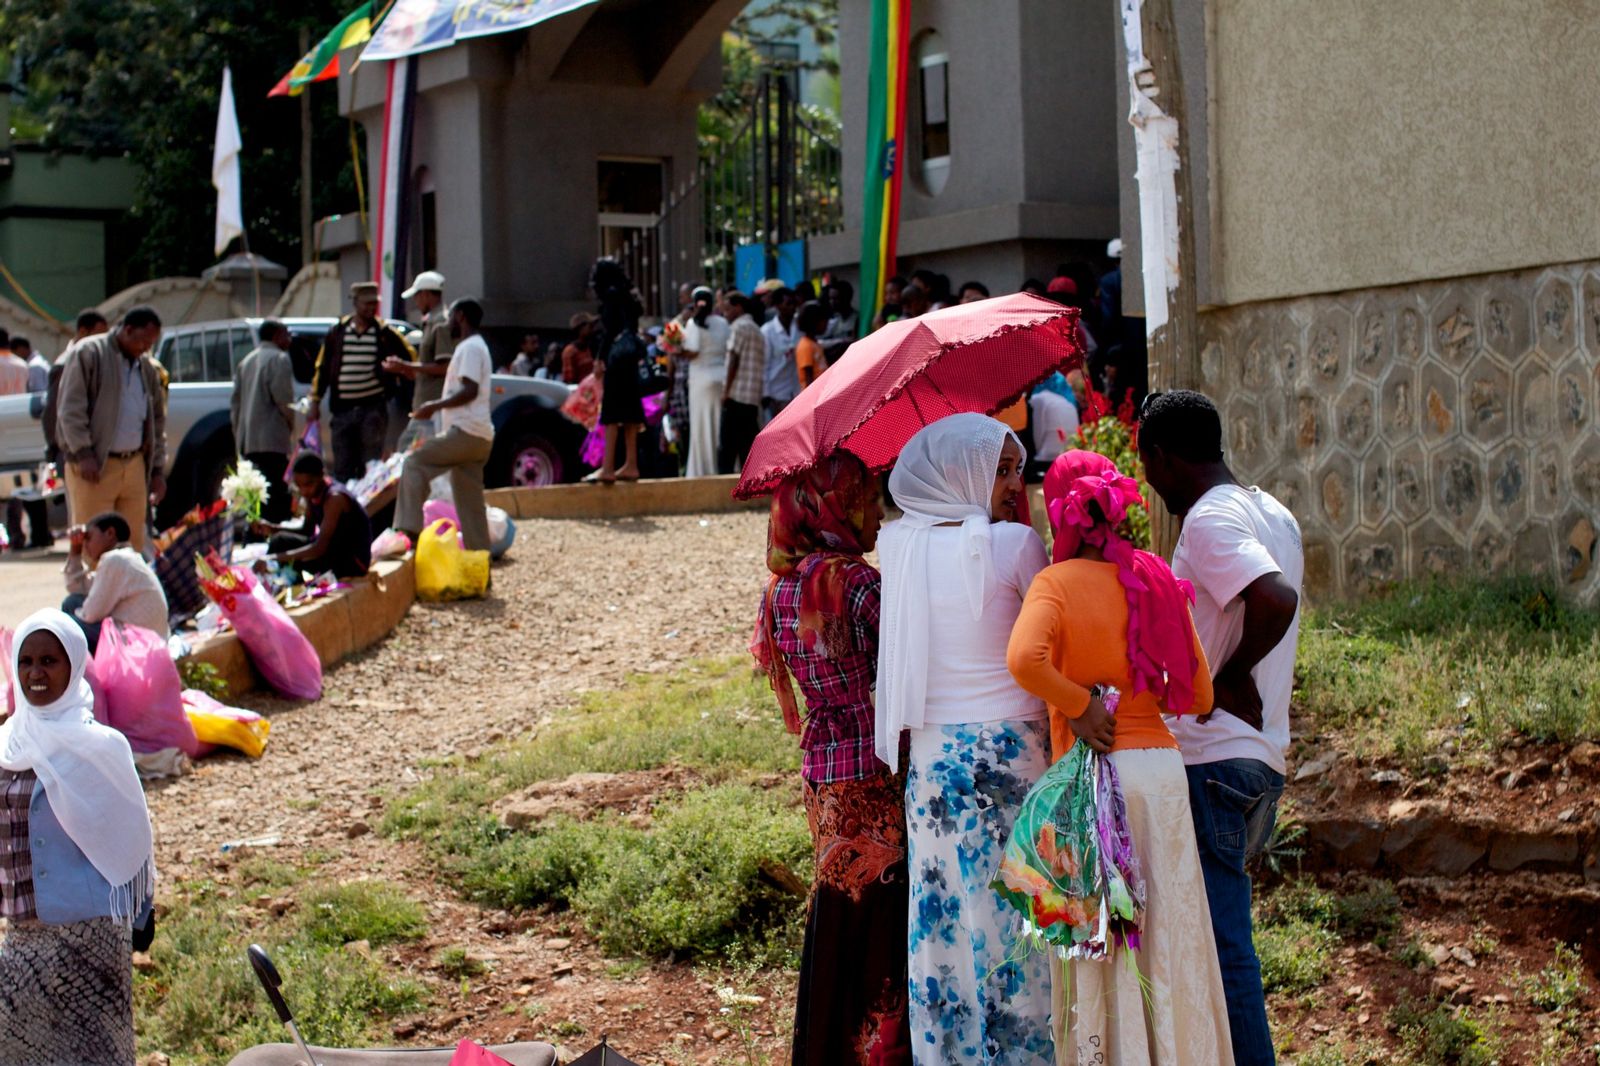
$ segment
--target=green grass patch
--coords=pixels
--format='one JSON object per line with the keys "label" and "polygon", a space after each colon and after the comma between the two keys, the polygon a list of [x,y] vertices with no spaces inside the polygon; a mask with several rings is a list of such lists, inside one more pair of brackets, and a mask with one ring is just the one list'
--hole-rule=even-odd
{"label": "green grass patch", "polygon": [[1319,987],[1331,974],[1332,952],[1342,938],[1363,942],[1374,941],[1382,948],[1400,924],[1400,900],[1391,883],[1371,878],[1358,882],[1352,890],[1338,893],[1322,888],[1308,878],[1287,882],[1257,899],[1254,913],[1255,941],[1266,991],[1300,995]]}
{"label": "green grass patch", "polygon": [[[393,1016],[416,1009],[425,997],[420,985],[396,976],[379,960],[343,948],[326,934],[342,923],[322,911],[309,915],[303,908],[277,919],[221,893],[214,883],[207,881],[182,886],[161,923],[151,951],[152,969],[136,973],[134,1003],[140,1052],[162,1051],[180,1066],[223,1061],[257,1043],[282,1041],[286,1037],[245,959],[245,949],[252,941],[266,946],[284,979],[283,991],[308,1042],[334,1046],[361,1046],[381,1041]],[[332,888],[316,887],[313,894],[336,907],[351,897]],[[254,865],[254,873],[276,879],[284,875],[281,862]],[[349,924],[366,927],[366,918]]]}
{"label": "green grass patch", "polygon": [[[577,707],[532,738],[496,746],[478,761],[442,765],[431,779],[390,804],[384,831],[421,840],[474,900],[508,908],[548,905],[571,910],[611,954],[626,956],[721,957],[734,954],[788,964],[798,951],[804,905],[765,872],[780,866],[803,878],[809,873],[811,844],[795,789],[774,793],[755,784],[760,775],[798,771],[798,745],[785,731],[766,682],[740,658],[696,665],[671,677],[635,677],[620,691],[588,694]],[[584,820],[559,815],[528,831],[511,832],[490,813],[496,801],[535,782],[558,780],[575,773],[644,771],[672,765],[686,766],[706,785],[662,800],[645,829],[606,812]]]}
{"label": "green grass patch", "polygon": [[578,705],[531,739],[499,745],[470,766],[452,759],[427,783],[392,803],[383,824],[389,834],[430,834],[458,822],[462,809],[485,809],[496,800],[538,781],[557,780],[578,772],[620,772],[655,769],[675,763],[694,769],[713,782],[761,773],[799,770],[798,746],[786,730],[765,678],[752,670],[746,657],[695,664],[674,675],[636,675],[620,690],[585,693]]}
{"label": "green grass patch", "polygon": [[1564,1012],[1580,1004],[1588,990],[1581,956],[1575,948],[1563,943],[1558,943],[1552,961],[1537,974],[1524,981],[1524,992],[1530,1002],[1540,1010],[1549,1013]]}
{"label": "green grass patch", "polygon": [[481,975],[489,970],[485,961],[471,955],[467,949],[459,945],[452,945],[441,949],[435,960],[435,965],[440,972],[447,976],[458,979],[464,979]]}
{"label": "green grass patch", "polygon": [[305,935],[317,943],[335,946],[364,940],[373,946],[419,938],[427,932],[426,916],[422,906],[408,897],[396,886],[381,881],[360,881],[347,884],[314,887],[299,899]]}
{"label": "green grass patch", "polygon": [[1421,1066],[1493,1066],[1502,1059],[1503,1043],[1494,1015],[1476,1012],[1469,1008],[1453,1008],[1447,1004],[1422,1002],[1410,997],[1401,1000],[1390,1012],[1389,1019],[1399,1036],[1404,1050]]}
{"label": "green grass patch", "polygon": [[1515,736],[1563,742],[1600,738],[1600,706],[1591,695],[1600,688],[1600,613],[1568,603],[1547,580],[1509,577],[1501,580],[1407,583],[1366,602],[1310,611],[1302,628],[1297,671],[1297,702],[1324,731],[1336,731],[1356,754],[1366,758],[1391,758],[1420,769],[1446,739],[1455,739],[1464,749],[1496,750]]}

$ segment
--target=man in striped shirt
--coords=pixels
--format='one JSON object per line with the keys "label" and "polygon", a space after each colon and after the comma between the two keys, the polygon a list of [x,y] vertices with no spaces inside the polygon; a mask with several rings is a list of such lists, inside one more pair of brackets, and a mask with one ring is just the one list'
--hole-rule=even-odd
{"label": "man in striped shirt", "polygon": [[328,396],[331,421],[329,440],[333,450],[333,476],[344,483],[361,478],[369,461],[382,459],[388,414],[387,396],[398,384],[393,375],[382,369],[383,360],[392,357],[410,363],[414,358],[413,350],[400,334],[378,319],[379,295],[377,284],[365,282],[351,286],[353,312],[329,330],[317,359],[308,421],[319,419],[321,397]]}

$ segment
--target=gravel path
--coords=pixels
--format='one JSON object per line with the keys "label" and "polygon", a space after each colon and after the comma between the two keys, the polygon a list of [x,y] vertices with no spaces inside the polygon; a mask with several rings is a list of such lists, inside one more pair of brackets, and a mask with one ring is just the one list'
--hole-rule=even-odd
{"label": "gravel path", "polygon": [[[444,606],[418,603],[390,638],[327,673],[323,699],[300,707],[258,695],[244,702],[272,718],[272,739],[260,763],[226,755],[205,760],[186,778],[153,786],[149,795],[163,877],[170,881],[217,873],[230,863],[219,851],[224,841],[275,835],[283,841],[271,854],[287,860],[310,847],[338,854],[318,875],[390,878],[429,903],[442,944],[465,943],[497,962],[495,979],[455,1010],[440,993],[430,1016],[397,1026],[397,1042],[447,1042],[463,1036],[532,1037],[569,1018],[590,1034],[568,1041],[586,1048],[604,1030],[642,1062],[716,1061],[689,1048],[684,1029],[695,1044],[709,1043],[717,1012],[714,988],[685,967],[657,965],[618,981],[607,979],[602,959],[562,915],[531,924],[461,903],[434,876],[416,848],[375,835],[385,794],[418,779],[420,763],[526,731],[586,690],[617,685],[631,672],[670,671],[695,658],[739,653],[746,645],[762,580],[766,519],[763,511],[609,521],[525,521],[485,600]],[[514,986],[546,1003],[538,1025],[500,1011]],[[607,1015],[608,1002],[642,1002],[616,1021]],[[570,964],[572,976],[551,977]]]}

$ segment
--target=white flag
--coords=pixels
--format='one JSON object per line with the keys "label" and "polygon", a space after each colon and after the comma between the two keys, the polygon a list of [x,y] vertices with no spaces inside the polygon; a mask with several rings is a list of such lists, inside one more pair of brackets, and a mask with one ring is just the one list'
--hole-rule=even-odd
{"label": "white flag", "polygon": [[220,257],[231,240],[244,234],[242,211],[239,155],[242,145],[236,113],[231,81],[231,69],[225,66],[219,106],[212,170],[212,182],[217,192],[215,231],[215,254]]}

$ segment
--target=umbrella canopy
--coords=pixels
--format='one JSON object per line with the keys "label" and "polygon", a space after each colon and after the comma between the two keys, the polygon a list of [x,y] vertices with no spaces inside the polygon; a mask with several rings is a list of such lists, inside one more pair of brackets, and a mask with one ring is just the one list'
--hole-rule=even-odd
{"label": "umbrella canopy", "polygon": [[1018,294],[941,309],[914,319],[896,321],[856,343],[763,429],[755,440],[733,495],[744,499],[770,492],[788,476],[807,469],[842,446],[876,471],[892,464],[907,441],[921,428],[955,412],[991,414],[1006,407],[1052,373],[1083,358],[1078,336],[1078,310],[1032,295]]}

